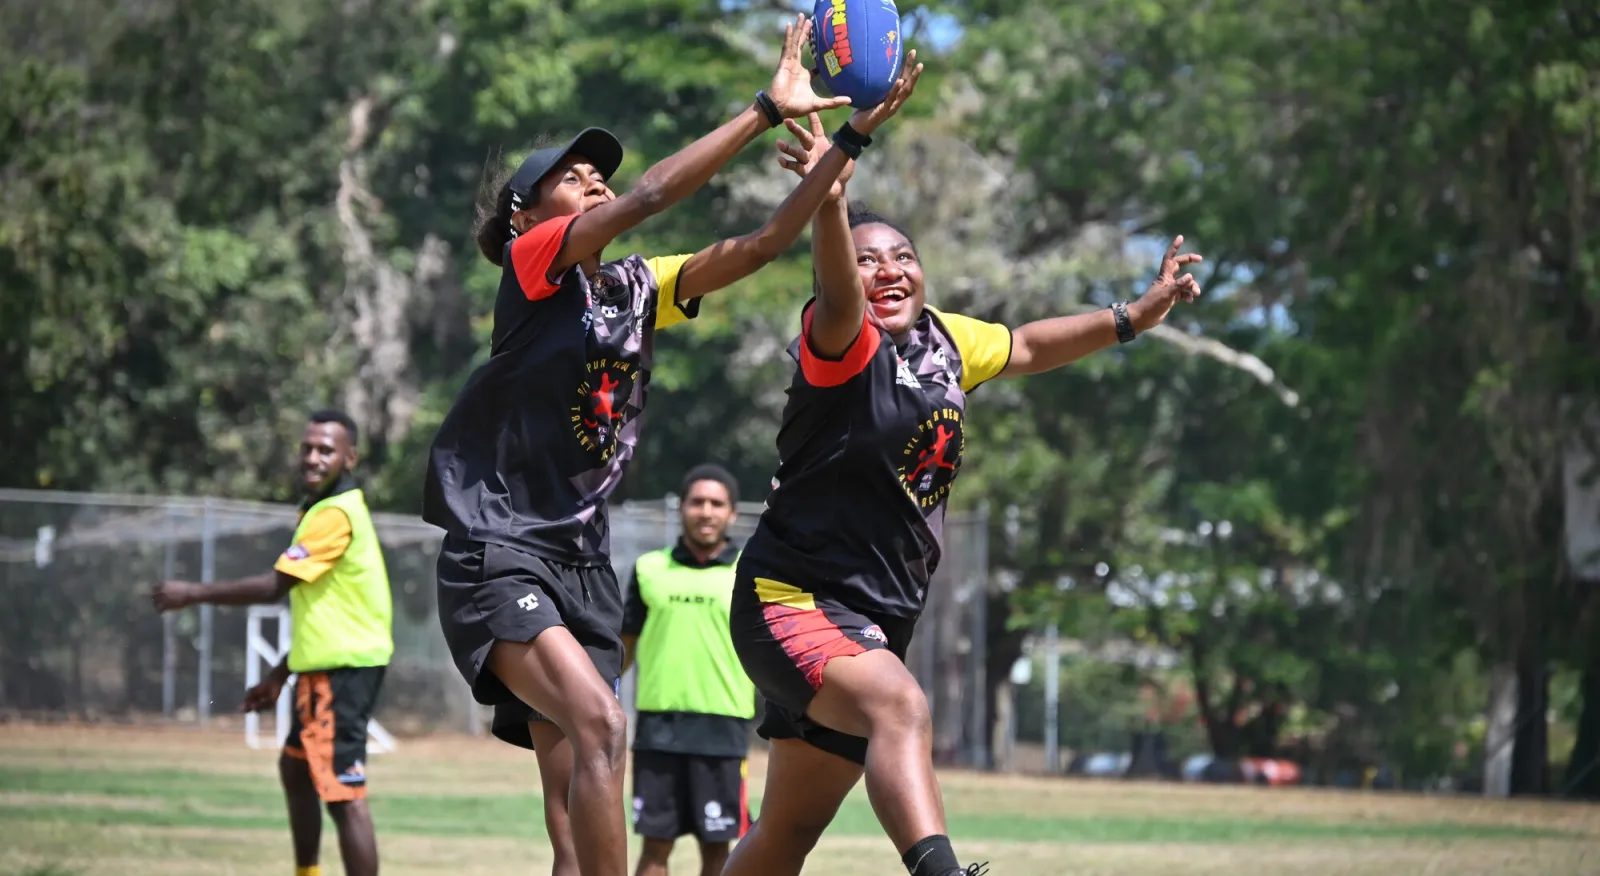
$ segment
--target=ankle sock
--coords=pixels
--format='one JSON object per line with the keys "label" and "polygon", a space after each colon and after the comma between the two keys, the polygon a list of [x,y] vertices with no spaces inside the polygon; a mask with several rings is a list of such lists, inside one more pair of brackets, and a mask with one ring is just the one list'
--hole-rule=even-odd
{"label": "ankle sock", "polygon": [[935,835],[924,838],[915,844],[902,856],[902,860],[911,876],[943,876],[953,871],[961,870],[948,837],[944,835]]}

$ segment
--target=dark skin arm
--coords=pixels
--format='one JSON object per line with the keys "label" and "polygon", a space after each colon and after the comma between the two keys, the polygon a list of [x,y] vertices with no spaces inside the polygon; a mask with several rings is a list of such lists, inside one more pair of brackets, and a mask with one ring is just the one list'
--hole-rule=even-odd
{"label": "dark skin arm", "polygon": [[[853,172],[853,165],[839,175],[813,222],[812,252],[818,287],[807,340],[813,352],[825,358],[835,358],[847,351],[862,329],[866,305],[844,195],[845,185]],[[839,149],[831,146],[819,162],[815,156],[827,139],[818,116],[810,116],[810,130],[792,121],[787,124],[798,145],[780,142],[779,147],[786,155],[779,163],[794,172],[805,172],[808,179],[816,172],[805,168],[828,161]],[[852,113],[851,126],[865,135],[896,113],[913,92],[923,67],[915,62],[915,51],[907,55],[909,74],[898,80],[884,101],[873,109]]]}
{"label": "dark skin arm", "polygon": [[[549,275],[554,276],[602,251],[610,242],[648,218],[666,210],[703,186],[736,154],[770,128],[767,119],[757,106],[752,105],[732,120],[673,155],[650,168],[627,193],[587,211],[571,223],[561,249],[551,265]],[[811,33],[811,23],[803,15],[786,27],[780,65],[767,92],[786,119],[848,104],[848,98],[818,98],[811,89],[809,73],[801,62],[801,52]]]}
{"label": "dark skin arm", "polygon": [[726,287],[750,275],[777,258],[792,245],[827,196],[830,188],[849,161],[842,151],[834,146],[780,205],[765,225],[750,234],[718,242],[699,251],[683,267],[677,285],[677,302],[682,303]]}
{"label": "dark skin arm", "polygon": [[[1090,354],[1117,344],[1115,319],[1110,309],[1092,313],[1050,318],[1029,323],[1012,330],[1012,350],[1009,363],[1000,376],[1016,376],[1039,373],[1063,366]],[[1135,331],[1141,333],[1160,325],[1177,301],[1193,302],[1202,292],[1193,275],[1177,273],[1184,267],[1202,261],[1199,254],[1178,254],[1184,238],[1180,235],[1171,244],[1163,259],[1157,279],[1140,299],[1129,304],[1128,315]]]}
{"label": "dark skin arm", "polygon": [[274,570],[255,576],[231,581],[206,584],[183,581],[166,581],[152,589],[152,601],[157,609],[164,612],[204,603],[216,605],[248,605],[269,604],[281,601],[300,580],[288,574]]}
{"label": "dark skin arm", "polygon": [[[677,301],[681,303],[726,287],[752,274],[778,257],[793,244],[806,224],[817,212],[852,162],[839,148],[830,146],[819,160],[811,163],[802,180],[761,228],[749,234],[720,242],[700,251],[683,266],[677,286]],[[912,72],[899,82],[904,83],[878,106],[870,110],[853,113],[850,122],[857,131],[868,136],[897,112],[914,88],[922,69],[915,64],[915,50],[908,53],[906,65]],[[816,113],[809,113],[814,131],[820,133],[820,120]],[[787,120],[792,131],[800,126],[792,120]]]}
{"label": "dark skin arm", "polygon": [[[281,601],[300,580],[283,572],[273,570],[256,576],[208,585],[184,581],[166,581],[152,589],[152,603],[162,612],[177,610],[196,604],[237,605],[271,604]],[[276,702],[283,686],[290,676],[286,655],[261,683],[248,690],[239,708],[239,712],[253,712],[272,707]]]}
{"label": "dark skin arm", "polygon": [[277,702],[282,688],[291,674],[287,666],[287,656],[270,671],[266,679],[248,690],[239,708],[239,712],[246,713],[259,711],[273,707]]}

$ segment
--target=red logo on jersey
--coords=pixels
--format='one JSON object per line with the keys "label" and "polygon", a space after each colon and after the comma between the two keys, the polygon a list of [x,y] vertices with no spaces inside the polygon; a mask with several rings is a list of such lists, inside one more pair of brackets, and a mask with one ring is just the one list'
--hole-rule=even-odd
{"label": "red logo on jersey", "polygon": [[636,368],[633,363],[611,359],[599,359],[588,364],[585,379],[577,388],[577,397],[570,411],[570,423],[575,437],[584,449],[597,457],[596,461],[602,463],[610,459],[615,451],[617,436],[632,416],[631,404],[635,381]]}
{"label": "red logo on jersey", "polygon": [[905,444],[899,469],[903,487],[925,512],[937,506],[946,496],[959,469],[964,451],[963,414],[952,406],[940,409],[918,426],[917,435]]}

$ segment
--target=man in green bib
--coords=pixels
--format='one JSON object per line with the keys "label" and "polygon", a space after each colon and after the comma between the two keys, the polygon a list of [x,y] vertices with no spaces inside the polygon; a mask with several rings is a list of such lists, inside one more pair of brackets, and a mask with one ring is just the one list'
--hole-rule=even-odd
{"label": "man in green bib", "polygon": [[749,722],[754,716],[755,692],[733,648],[727,625],[737,552],[725,535],[736,517],[737,483],[730,473],[715,464],[693,468],[683,480],[681,512],[682,534],[675,545],[639,557],[627,587],[622,634],[625,650],[623,669],[638,661],[633,775],[635,831],[645,839],[636,876],[668,876],[668,859],[677,837],[693,833],[700,842],[702,876],[719,876],[728,855],[730,842],[744,835],[750,823],[745,785]]}
{"label": "man in green bib", "polygon": [[347,414],[330,410],[311,414],[300,449],[301,471],[307,496],[291,543],[268,572],[249,578],[206,585],[180,581],[167,581],[155,588],[152,600],[161,611],[169,611],[200,603],[231,605],[273,604],[288,595],[291,614],[291,652],[262,683],[248,690],[240,711],[270,709],[291,673],[297,675],[292,723],[278,766],[286,796],[298,876],[318,876],[323,802],[336,826],[346,876],[377,876],[379,855],[366,796],[366,730],[393,650],[391,590],[379,542],[362,491],[355,482],[357,427]]}

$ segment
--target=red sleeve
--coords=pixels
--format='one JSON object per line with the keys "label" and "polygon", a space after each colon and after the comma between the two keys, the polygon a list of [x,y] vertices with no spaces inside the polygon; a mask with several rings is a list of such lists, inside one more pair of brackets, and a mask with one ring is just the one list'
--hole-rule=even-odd
{"label": "red sleeve", "polygon": [[549,271],[563,244],[569,227],[579,214],[572,214],[543,222],[518,237],[511,243],[511,262],[522,290],[529,300],[540,300],[548,297],[559,288],[559,283],[550,281]]}
{"label": "red sleeve", "polygon": [[841,385],[863,371],[876,353],[881,342],[881,333],[870,323],[864,311],[862,328],[850,345],[838,359],[826,359],[813,352],[809,340],[813,309],[808,305],[803,315],[802,341],[800,345],[800,365],[806,381],[817,387],[832,387]]}

